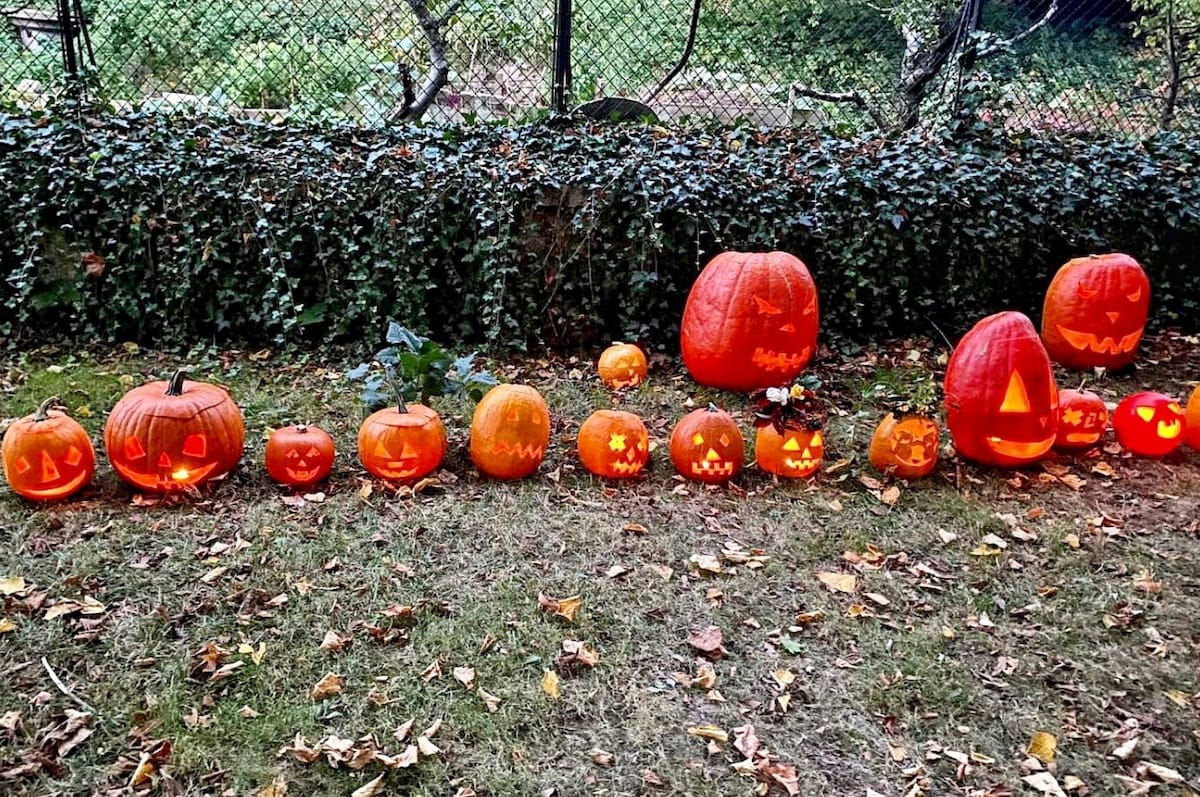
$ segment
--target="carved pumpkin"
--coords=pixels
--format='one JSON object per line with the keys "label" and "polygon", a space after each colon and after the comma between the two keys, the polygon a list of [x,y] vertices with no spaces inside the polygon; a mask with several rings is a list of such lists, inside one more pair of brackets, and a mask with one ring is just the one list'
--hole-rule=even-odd
{"label": "carved pumpkin", "polygon": [[56,396],[43,401],[34,413],[12,423],[5,433],[0,451],[5,477],[14,492],[30,500],[45,501],[67,498],[90,482],[95,471],[95,453],[87,432],[79,423],[55,407],[60,401]]}
{"label": "carved pumpkin", "polygon": [[643,351],[636,345],[617,343],[605,349],[598,360],[598,371],[601,381],[607,386],[613,389],[635,387],[644,381],[648,372],[647,360]]}
{"label": "carved pumpkin", "polygon": [[767,472],[786,478],[805,478],[815,473],[820,467],[824,453],[823,432],[819,429],[794,429],[786,428],[781,431],[771,424],[758,427],[756,432],[755,453],[758,467]]}
{"label": "carved pumpkin", "polygon": [[734,418],[726,412],[711,404],[706,408],[694,410],[680,419],[673,430],[669,445],[672,462],[679,473],[692,480],[716,484],[727,482],[739,473],[744,463],[745,456],[743,436]]}
{"label": "carved pumpkin", "polygon": [[702,271],[689,292],[681,323],[681,347],[684,364],[697,383],[713,387],[743,392],[788,382],[806,366],[814,354],[819,323],[817,290],[806,265],[796,257],[783,252],[758,253],[725,252],[715,257]]}
{"label": "carved pumpkin", "polygon": [[1138,455],[1153,457],[1166,455],[1179,447],[1184,441],[1186,419],[1184,410],[1175,399],[1157,392],[1140,392],[1127,397],[1119,403],[1112,420],[1117,439],[1122,447]]}
{"label": "carved pumpkin", "polygon": [[1190,395],[1185,412],[1185,443],[1194,450],[1200,451],[1200,385]]}
{"label": "carved pumpkin", "polygon": [[1066,450],[1084,449],[1096,445],[1105,433],[1108,423],[1108,411],[1102,398],[1093,392],[1068,389],[1059,392],[1059,420],[1055,448]]}
{"label": "carved pumpkin", "polygon": [[1146,323],[1150,299],[1150,282],[1140,264],[1128,255],[1114,253],[1070,260],[1059,269],[1048,288],[1043,306],[1042,335],[1051,360],[1068,368],[1085,369],[1096,367],[1118,369],[1132,363]]}
{"label": "carved pumpkin", "polygon": [[580,459],[586,469],[592,473],[607,478],[627,478],[635,476],[642,472],[649,458],[649,440],[646,427],[639,417],[630,412],[610,410],[597,410],[580,427],[577,442]]}
{"label": "carved pumpkin", "polygon": [[326,478],[332,469],[335,453],[334,441],[329,434],[317,426],[305,425],[293,425],[277,429],[269,436],[265,449],[265,463],[269,476],[279,484],[290,486],[309,486]]}
{"label": "carved pumpkin", "polygon": [[1030,320],[1020,312],[1006,311],[982,319],[962,338],[949,361],[945,379],[945,403],[947,410],[947,425],[958,453],[965,458],[982,464],[1003,467],[1017,467],[1036,462],[1048,452],[1055,441],[1058,421],[1058,396],[1049,358]]}
{"label": "carved pumpkin", "polygon": [[437,412],[428,406],[399,402],[396,407],[386,407],[368,416],[360,426],[357,438],[357,449],[360,462],[373,475],[388,481],[402,482],[420,479],[436,470],[444,459],[447,443],[444,425]]}
{"label": "carved pumpkin", "polygon": [[893,413],[888,413],[878,424],[872,436],[869,451],[869,461],[878,471],[908,480],[924,478],[936,469],[940,439],[938,426],[933,420],[923,415],[907,414],[897,419]]}
{"label": "carved pumpkin", "polygon": [[535,472],[542,461],[550,438],[550,417],[544,400],[534,387],[514,384],[502,384],[492,388],[477,405],[472,420],[470,436],[470,457],[480,473],[494,478],[507,480],[523,478]]}
{"label": "carved pumpkin", "polygon": [[184,370],[180,369],[168,380],[148,383],[126,393],[113,408],[105,424],[104,439],[107,456],[119,476],[138,490],[161,493],[180,491],[226,474],[237,465],[243,453],[244,426],[240,410],[226,390],[213,384],[187,380]]}

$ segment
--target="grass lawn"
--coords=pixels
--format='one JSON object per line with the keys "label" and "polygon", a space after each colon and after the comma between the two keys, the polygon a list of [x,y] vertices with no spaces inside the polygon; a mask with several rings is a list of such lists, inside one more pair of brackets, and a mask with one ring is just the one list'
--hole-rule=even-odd
{"label": "grass lawn", "polygon": [[[1158,460],[1132,459],[1114,444],[1017,472],[990,471],[947,458],[934,476],[889,495],[865,461],[866,442],[881,412],[871,388],[882,383],[901,393],[938,365],[943,350],[922,342],[899,342],[881,349],[825,354],[816,370],[833,405],[825,470],[812,481],[785,485],[750,468],[728,488],[705,488],[675,477],[664,447],[675,419],[715,397],[688,380],[676,360],[660,360],[648,384],[616,399],[599,385],[589,361],[493,360],[498,377],[537,385],[550,404],[554,430],[548,458],[536,476],[514,484],[480,480],[465,456],[470,405],[434,399],[450,433],[450,452],[438,483],[415,494],[368,479],[352,452],[362,406],[343,374],[355,362],[307,353],[194,351],[182,358],[135,349],[9,355],[0,368],[0,418],[15,418],[57,393],[99,442],[105,414],[122,392],[186,360],[197,377],[228,384],[247,416],[247,451],[242,467],[198,496],[160,504],[133,496],[102,458],[93,487],[70,502],[38,508],[0,490],[0,794],[129,793],[261,795],[753,795],[1183,795],[1200,788],[1200,456],[1190,451]],[[591,410],[616,404],[643,415],[656,445],[648,476],[631,484],[603,483],[576,466],[574,432]],[[341,448],[332,479],[306,501],[269,483],[261,463],[265,430],[293,421],[318,422]],[[1146,341],[1138,370],[1092,383],[1108,401],[1147,388],[1185,397],[1200,375],[1200,341],[1167,335]],[[572,620],[539,606],[539,597],[582,601]],[[745,399],[716,395],[751,432]],[[1081,377],[1060,372],[1060,386],[1076,385]]]}

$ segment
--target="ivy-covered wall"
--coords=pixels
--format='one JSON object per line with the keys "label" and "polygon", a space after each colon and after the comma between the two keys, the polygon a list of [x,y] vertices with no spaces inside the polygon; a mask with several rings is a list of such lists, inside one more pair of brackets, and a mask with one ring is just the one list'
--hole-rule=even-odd
{"label": "ivy-covered wall", "polygon": [[1152,314],[1158,326],[1200,327],[1200,143],[1169,135],[1138,143],[1096,138],[1016,137],[977,127],[897,138],[830,138],[799,131],[689,130],[544,122],[518,127],[309,130],[157,117],[0,116],[0,303],[0,333],[19,345],[37,333],[89,340],[137,340],[161,344],[213,339],[247,342],[373,338],[389,316],[445,342],[485,342],[500,347],[592,345],[621,337],[673,351],[686,289],[705,262],[721,249],[779,248],[806,260],[820,288],[823,334],[861,339],[908,333],[957,335],[983,314],[1013,307],[1038,318],[1042,292],[1056,268],[1069,257],[1107,250],[1128,251],[1144,263],[1154,284]]}

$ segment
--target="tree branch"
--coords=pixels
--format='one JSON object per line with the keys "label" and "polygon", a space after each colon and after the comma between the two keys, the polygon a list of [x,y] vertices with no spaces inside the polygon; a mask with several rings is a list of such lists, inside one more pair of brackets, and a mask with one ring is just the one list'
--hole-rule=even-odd
{"label": "tree branch", "polygon": [[448,82],[449,64],[447,56],[447,45],[443,33],[443,29],[461,4],[461,0],[454,0],[447,7],[441,16],[435,18],[428,6],[427,0],[407,0],[408,6],[416,17],[428,43],[431,69],[425,82],[411,101],[406,100],[403,104],[394,109],[390,115],[390,121],[417,120],[425,113]]}
{"label": "tree branch", "polygon": [[792,84],[791,90],[794,95],[806,97],[833,103],[844,103],[856,105],[869,115],[875,124],[882,129],[888,128],[890,124],[881,111],[860,92],[856,90],[841,92],[829,92],[797,82]]}
{"label": "tree branch", "polygon": [[985,58],[1002,51],[1008,50],[1027,38],[1046,25],[1058,11],[1058,0],[1052,0],[1044,16],[1023,32],[1007,40],[998,41],[990,46],[982,49],[977,53],[977,58]]}

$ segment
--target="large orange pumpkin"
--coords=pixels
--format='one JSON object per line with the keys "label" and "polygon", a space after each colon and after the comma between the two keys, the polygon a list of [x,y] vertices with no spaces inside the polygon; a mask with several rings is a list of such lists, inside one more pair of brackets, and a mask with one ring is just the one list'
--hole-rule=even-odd
{"label": "large orange pumpkin", "polygon": [[647,430],[642,420],[631,412],[612,410],[598,410],[586,419],[579,429],[577,444],[580,459],[585,468],[592,473],[607,478],[630,478],[641,473],[649,459],[649,440]]}
{"label": "large orange pumpkin", "polygon": [[225,389],[213,384],[186,380],[185,370],[180,369],[168,380],[148,383],[126,393],[113,408],[106,422],[104,433],[105,449],[109,460],[120,477],[140,490],[161,493],[179,491],[218,477],[233,469],[241,459],[244,445],[244,424],[239,408]]}
{"label": "large orange pumpkin", "polygon": [[1192,391],[1186,406],[1185,417],[1185,444],[1195,450],[1200,451],[1200,385]]}
{"label": "large orange pumpkin", "polygon": [[1069,451],[1088,448],[1097,444],[1105,433],[1108,423],[1108,411],[1103,399],[1094,392],[1067,389],[1059,392],[1059,419],[1055,448]]}
{"label": "large orange pumpkin", "polygon": [[673,430],[669,446],[672,461],[677,471],[687,478],[700,482],[717,484],[727,482],[740,472],[745,460],[744,439],[735,419],[726,412],[711,404],[706,408],[694,410],[679,420]]}
{"label": "large orange pumpkin", "polygon": [[1128,396],[1119,403],[1113,415],[1112,423],[1118,441],[1122,447],[1138,455],[1153,457],[1165,456],[1181,446],[1185,439],[1186,418],[1184,410],[1175,399],[1162,393],[1146,391]]}
{"label": "large orange pumpkin", "polygon": [[1002,467],[1017,467],[1036,462],[1048,452],[1055,441],[1058,421],[1058,395],[1049,358],[1031,321],[1020,312],[1006,311],[981,319],[960,341],[948,363],[945,379],[945,403],[947,410],[947,425],[959,454],[978,463]]}
{"label": "large orange pumpkin", "polygon": [[523,478],[535,472],[542,461],[550,438],[550,421],[548,409],[542,396],[531,386],[515,384],[502,384],[492,388],[477,405],[472,419],[469,451],[472,461],[481,473],[494,478],[507,480]]}
{"label": "large orange pumpkin", "polygon": [[34,413],[12,423],[5,433],[0,451],[5,477],[14,492],[30,500],[45,501],[67,498],[90,482],[95,470],[95,453],[87,432],[79,423],[55,407],[60,401],[56,396],[43,401]]}
{"label": "large orange pumpkin", "polygon": [[1051,360],[1068,368],[1087,369],[1095,367],[1118,369],[1132,363],[1146,324],[1150,299],[1150,281],[1139,263],[1128,255],[1114,253],[1070,260],[1058,270],[1048,289],[1044,301],[1041,333]]}
{"label": "large orange pumpkin", "polygon": [[613,389],[634,387],[645,381],[648,371],[648,364],[644,352],[637,346],[633,344],[615,343],[604,350],[599,357],[597,368],[601,381],[607,386]]}
{"label": "large orange pumpkin", "polygon": [[681,323],[681,347],[683,362],[696,382],[713,387],[744,392],[789,382],[808,364],[815,352],[819,321],[817,290],[806,265],[796,257],[784,252],[756,253],[725,252],[712,259],[698,276],[689,293]]}
{"label": "large orange pumpkin", "polygon": [[368,416],[360,426],[357,438],[357,449],[360,462],[372,474],[382,479],[398,482],[412,481],[423,477],[436,470],[444,458],[447,442],[444,425],[437,412],[428,406],[399,402],[396,407],[386,407]]}
{"label": "large orange pumpkin", "polygon": [[888,413],[876,427],[870,443],[868,459],[873,466],[882,473],[891,474],[899,478],[909,480],[924,478],[934,471],[937,465],[940,436],[938,427],[935,421],[923,415],[907,414],[897,418],[894,413]]}
{"label": "large orange pumpkin", "polygon": [[312,485],[326,478],[332,469],[335,455],[334,441],[330,435],[319,427],[312,425],[290,425],[275,430],[268,439],[265,449],[265,466],[271,478],[279,484],[300,487]]}

